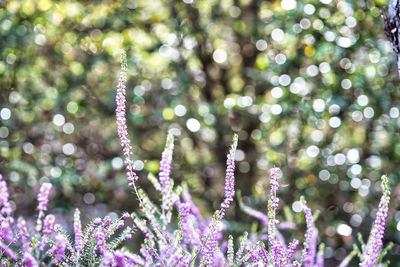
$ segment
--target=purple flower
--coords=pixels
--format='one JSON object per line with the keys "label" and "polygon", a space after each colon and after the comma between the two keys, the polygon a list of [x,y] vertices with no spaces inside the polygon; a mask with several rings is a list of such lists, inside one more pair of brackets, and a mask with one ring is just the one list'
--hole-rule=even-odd
{"label": "purple flower", "polygon": [[117,87],[116,102],[116,116],[117,130],[121,145],[123,149],[123,154],[124,154],[127,173],[127,177],[131,185],[135,186],[134,182],[138,179],[135,169],[134,164],[131,158],[132,153],[132,149],[131,142],[128,136],[127,126],[126,119],[126,86],[125,84],[127,80],[127,71],[126,54],[124,50],[121,55],[121,70],[119,80]]}
{"label": "purple flower", "polygon": [[0,204],[2,207],[0,213],[4,215],[10,215],[12,211],[11,206],[9,202],[9,195],[7,186],[6,181],[3,180],[3,177],[1,173],[0,176]]}
{"label": "purple flower", "polygon": [[12,242],[13,236],[12,230],[11,226],[13,222],[13,218],[11,217],[5,217],[7,218],[0,217],[0,241],[4,240],[9,243],[10,242]]}
{"label": "purple flower", "polygon": [[293,239],[293,241],[289,243],[286,256],[286,262],[288,263],[292,260],[294,253],[296,250],[298,246],[299,242],[299,241],[295,239],[294,241]]}
{"label": "purple flower", "polygon": [[22,251],[25,256],[25,254],[29,254],[31,253],[31,249],[29,241],[28,243],[29,237],[30,237],[27,229],[25,220],[21,217],[22,218],[19,218],[17,222],[18,236],[22,244]]}
{"label": "purple flower", "polygon": [[193,247],[198,248],[199,248],[201,244],[199,235],[196,231],[193,226],[192,220],[190,220],[191,203],[183,203],[180,205],[179,214],[180,215],[182,222],[182,229],[183,243],[186,245],[190,243]]}
{"label": "purple flower", "polygon": [[116,264],[116,267],[125,267],[126,265],[126,260],[124,255],[122,251],[118,250],[117,249],[114,253],[114,260]]}
{"label": "purple flower", "polygon": [[107,250],[107,251],[104,252],[102,261],[100,265],[101,267],[104,266],[114,266],[113,262],[114,260],[114,258],[113,253]]}
{"label": "purple flower", "polygon": [[82,251],[83,240],[81,239],[83,238],[81,222],[80,217],[80,213],[79,209],[76,209],[74,215],[74,222],[73,226],[74,228],[75,246],[75,250],[78,252],[78,256],[80,251]]}
{"label": "purple flower", "polygon": [[162,157],[160,162],[159,175],[158,173],[159,179],[159,181],[162,187],[161,186],[162,194],[164,195],[168,194],[170,189],[170,178],[172,167],[173,152],[174,146],[174,139],[173,135],[170,131],[167,136],[167,139],[164,151],[162,153]]}
{"label": "purple flower", "polygon": [[234,175],[235,165],[235,154],[237,147],[238,141],[238,137],[236,133],[233,138],[233,140],[231,148],[229,153],[227,157],[226,167],[225,186],[225,197],[223,203],[221,204],[221,208],[219,214],[219,219],[222,220],[225,214],[225,210],[229,208],[230,204],[233,200],[233,199],[235,192],[234,185],[235,187],[235,179]]}
{"label": "purple flower", "polygon": [[2,251],[6,257],[10,258],[12,260],[16,261],[18,258],[10,248],[1,242],[0,243],[0,251]]}
{"label": "purple flower", "polygon": [[49,238],[53,231],[55,220],[55,219],[54,215],[50,214],[46,216],[43,222],[43,227],[42,232],[43,234],[41,243],[40,248],[42,250],[44,250],[45,246],[48,244]]}
{"label": "purple flower", "polygon": [[132,253],[126,252],[124,254],[127,259],[127,260],[129,263],[129,264],[134,266],[135,265],[143,266],[145,263],[143,259],[143,258],[138,255]]}
{"label": "purple flower", "polygon": [[216,219],[215,216],[214,216],[208,230],[208,232],[203,240],[203,243],[205,243],[204,247],[205,251],[204,255],[203,262],[205,266],[212,266],[214,265],[214,261],[217,243],[217,235],[218,229],[217,229],[219,224],[222,224],[222,222],[218,220],[217,221],[218,217]]}
{"label": "purple flower", "polygon": [[317,236],[318,234],[316,229],[314,226],[314,221],[312,213],[310,208],[307,207],[304,199],[302,196],[301,201],[303,207],[303,211],[305,215],[306,219],[306,225],[307,229],[305,235],[304,247],[303,252],[303,263],[305,267],[309,266],[313,266],[313,265],[315,261],[317,242]]}
{"label": "purple flower", "polygon": [[131,218],[130,214],[126,212],[122,215],[122,219],[126,220],[130,218]]}
{"label": "purple flower", "polygon": [[277,180],[279,176],[280,170],[279,168],[273,168],[271,169],[270,170],[270,187],[271,185],[270,194],[270,204],[273,209],[274,209],[278,208],[279,204],[279,198],[277,198],[276,193],[277,195],[277,191],[279,188],[279,184]]}
{"label": "purple flower", "polygon": [[279,184],[277,180],[279,175],[280,169],[278,168],[272,168],[269,173],[270,177],[270,187],[271,185],[270,194],[270,198],[268,202],[268,239],[270,248],[272,252],[272,256],[275,262],[279,262],[284,259],[282,258],[284,250],[282,242],[278,241],[276,235],[276,224],[280,223],[276,218],[276,210],[279,205],[279,199],[277,196],[277,191],[279,188]]}
{"label": "purple flower", "polygon": [[104,256],[108,249],[107,250],[106,238],[103,232],[103,229],[100,228],[95,231],[94,236],[97,242],[96,241],[96,246],[99,252]]}
{"label": "purple flower", "polygon": [[359,266],[366,267],[370,267],[374,266],[377,261],[379,257],[380,252],[383,246],[383,238],[386,225],[386,221],[388,214],[388,207],[390,199],[390,191],[388,185],[388,179],[385,175],[381,177],[382,181],[381,185],[383,193],[381,198],[375,220],[371,231],[369,237],[365,250],[361,257],[361,261]]}
{"label": "purple flower", "polygon": [[55,221],[55,216],[51,214],[50,214],[46,216],[43,222],[43,226],[42,233],[45,235],[50,236],[53,230],[54,225]]}
{"label": "purple flower", "polygon": [[237,134],[234,134],[233,140],[231,148],[229,153],[227,157],[227,164],[225,182],[225,197],[220,209],[216,212],[209,225],[207,234],[204,236],[203,241],[205,243],[204,247],[205,251],[203,261],[206,266],[213,266],[214,262],[214,256],[216,251],[217,241],[217,236],[218,232],[223,228],[219,227],[222,223],[221,221],[224,217],[226,208],[229,208],[231,202],[232,202],[234,194],[234,187],[235,181],[234,177],[235,161],[234,163],[236,148],[237,148],[238,138]]}
{"label": "purple flower", "polygon": [[29,267],[38,267],[39,265],[35,258],[29,253],[24,253],[23,258],[23,262],[24,266]]}
{"label": "purple flower", "polygon": [[39,194],[37,196],[38,203],[37,210],[40,211],[45,211],[47,210],[48,202],[52,187],[52,184],[48,183],[43,183],[41,187],[40,188]]}
{"label": "purple flower", "polygon": [[58,234],[55,238],[55,246],[50,251],[50,253],[54,255],[55,259],[54,262],[55,264],[59,264],[62,260],[66,249],[67,247],[67,241],[64,235],[62,234]]}

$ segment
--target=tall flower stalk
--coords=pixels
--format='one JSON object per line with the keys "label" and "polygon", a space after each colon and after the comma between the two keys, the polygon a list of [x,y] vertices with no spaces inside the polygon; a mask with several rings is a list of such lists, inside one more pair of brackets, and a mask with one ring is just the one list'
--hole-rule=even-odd
{"label": "tall flower stalk", "polygon": [[37,209],[39,213],[38,216],[36,227],[36,230],[39,231],[42,229],[42,217],[44,216],[45,212],[47,209],[48,203],[52,188],[52,184],[48,183],[43,183],[40,189],[39,193],[37,197],[38,203]]}
{"label": "tall flower stalk", "polygon": [[237,133],[233,138],[232,145],[228,155],[227,156],[227,163],[225,179],[225,195],[224,200],[221,205],[220,209],[216,211],[209,225],[207,234],[203,238],[205,252],[204,253],[203,266],[213,266],[215,258],[216,249],[217,243],[217,235],[219,230],[219,226],[223,223],[220,221],[224,218],[226,209],[229,208],[230,204],[233,201],[235,180],[234,176],[235,164],[235,155],[237,147],[238,139]]}
{"label": "tall flower stalk", "polygon": [[388,184],[388,179],[385,175],[381,177],[382,181],[381,186],[383,193],[382,197],[381,197],[373,227],[370,233],[368,241],[364,251],[361,257],[361,261],[359,266],[364,267],[371,267],[376,264],[383,246],[383,242],[384,232],[386,225],[386,221],[388,214],[388,207],[390,199],[390,192]]}
{"label": "tall flower stalk", "polygon": [[132,149],[131,142],[128,135],[126,117],[126,92],[127,70],[127,65],[126,52],[122,50],[121,55],[121,68],[118,85],[117,84],[116,103],[116,118],[117,130],[120,141],[120,145],[123,147],[124,162],[126,166],[126,173],[128,181],[130,186],[132,186],[138,199],[140,203],[142,202],[140,197],[135,183],[138,179],[135,169],[134,163],[131,157],[133,154]]}
{"label": "tall flower stalk", "polygon": [[83,242],[83,236],[81,222],[80,217],[80,213],[79,209],[76,209],[74,215],[74,222],[73,226],[74,228],[75,246],[75,250],[77,254],[76,258],[77,260],[77,265],[79,262],[78,263],[80,255],[80,254],[82,250]]}
{"label": "tall flower stalk", "polygon": [[[159,172],[158,177],[159,175],[159,182],[161,186],[162,202],[161,208],[162,210],[162,214],[161,219],[163,220],[163,224],[164,228],[165,228],[170,219],[171,214],[169,210],[172,204],[171,189],[171,177],[170,179],[171,174],[173,157],[174,142],[174,138],[172,132],[170,131],[167,136],[166,144],[161,158]],[[166,210],[168,212],[166,215]]]}
{"label": "tall flower stalk", "polygon": [[317,231],[314,225],[314,221],[311,209],[307,206],[304,197],[301,197],[301,203],[303,207],[303,211],[305,215],[306,221],[306,229],[304,245],[303,254],[303,263],[305,267],[309,267],[314,266],[315,259],[316,255],[317,241]]}

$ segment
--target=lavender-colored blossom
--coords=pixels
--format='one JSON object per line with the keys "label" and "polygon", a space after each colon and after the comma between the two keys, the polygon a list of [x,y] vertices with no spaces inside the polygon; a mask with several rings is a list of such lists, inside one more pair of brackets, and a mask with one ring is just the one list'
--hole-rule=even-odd
{"label": "lavender-colored blossom", "polygon": [[230,204],[233,200],[233,199],[235,192],[235,179],[234,175],[235,165],[235,154],[237,147],[238,141],[238,137],[236,133],[233,138],[233,140],[231,148],[229,153],[227,157],[226,166],[225,187],[225,197],[223,203],[221,204],[221,208],[219,214],[219,219],[222,220],[225,214],[225,210],[229,208]]}
{"label": "lavender-colored blossom", "polygon": [[268,202],[268,236],[269,246],[271,250],[272,254],[271,256],[275,262],[281,263],[284,259],[285,249],[283,245],[283,242],[278,240],[276,232],[276,225],[280,222],[276,218],[276,210],[279,205],[279,199],[277,196],[277,192],[279,188],[279,184],[277,180],[279,176],[280,170],[279,168],[272,168],[269,173],[270,177],[270,198]]}
{"label": "lavender-colored blossom", "polygon": [[174,138],[172,132],[168,132],[167,139],[164,151],[162,153],[159,170],[159,181],[161,185],[161,192],[163,196],[168,194],[170,190],[170,178],[172,167],[173,154],[174,144]]}
{"label": "lavender-colored blossom", "polygon": [[214,262],[214,256],[216,251],[217,243],[217,238],[219,230],[221,221],[224,217],[226,208],[229,208],[230,204],[233,201],[235,180],[234,176],[235,162],[234,163],[236,148],[237,148],[238,138],[237,134],[234,134],[233,140],[231,148],[229,153],[227,157],[227,162],[225,182],[225,197],[220,209],[215,214],[208,228],[208,233],[203,237],[204,249],[205,249],[203,261],[206,266],[213,266]]}
{"label": "lavender-colored blossom", "polygon": [[383,245],[383,238],[386,225],[386,221],[388,214],[388,207],[390,199],[390,191],[388,185],[388,179],[386,176],[382,176],[382,181],[381,186],[383,193],[379,205],[375,220],[364,252],[361,257],[361,261],[359,266],[366,267],[370,267],[374,266],[378,259]]}
{"label": "lavender-colored blossom", "polygon": [[124,214],[123,212],[122,219],[126,220],[130,218],[131,218],[130,214],[126,212]]}
{"label": "lavender-colored blossom", "polygon": [[94,225],[99,226],[102,222],[101,218],[95,218],[93,222]]}
{"label": "lavender-colored blossom", "polygon": [[40,211],[46,211],[47,209],[49,198],[51,192],[52,186],[52,184],[48,183],[43,183],[41,187],[40,188],[39,194],[37,196],[38,203],[37,210]]}
{"label": "lavender-colored blossom", "polygon": [[50,236],[52,233],[54,226],[55,220],[55,216],[51,214],[50,214],[46,216],[43,222],[43,226],[42,233],[45,235]]}
{"label": "lavender-colored blossom", "polygon": [[260,257],[258,255],[257,251],[256,251],[250,247],[247,247],[246,249],[248,253],[249,254],[251,259],[255,262],[259,262],[260,261]]}
{"label": "lavender-colored blossom", "polygon": [[230,235],[229,237],[227,253],[227,266],[229,267],[233,267],[234,265],[234,248],[233,237]]}
{"label": "lavender-colored blossom", "polygon": [[196,230],[193,225],[193,221],[189,219],[195,217],[190,217],[191,205],[191,203],[182,203],[180,207],[179,212],[182,222],[182,231],[183,241],[184,245],[190,244],[194,248],[199,248],[201,244],[200,237],[199,233]]}
{"label": "lavender-colored blossom", "polygon": [[278,168],[271,168],[270,171],[269,176],[270,174],[270,197],[271,207],[274,209],[278,208],[279,204],[279,198],[277,198],[277,192],[279,188],[279,184],[277,180],[279,177],[280,169]]}
{"label": "lavender-colored blossom", "polygon": [[276,209],[278,208],[279,204],[279,199],[277,196],[277,191],[279,188],[279,184],[277,180],[279,176],[280,169],[278,168],[272,168],[269,173],[270,177],[270,198],[268,202],[268,237],[270,242],[274,242],[272,241],[276,239],[276,224],[280,223],[276,220]]}
{"label": "lavender-colored blossom", "polygon": [[0,251],[4,252],[3,253],[3,256],[5,256],[12,260],[16,261],[18,258],[14,253],[8,246],[1,242],[0,243]]}
{"label": "lavender-colored blossom", "polygon": [[134,163],[131,157],[133,153],[132,150],[131,142],[128,135],[126,119],[126,86],[125,84],[127,80],[127,71],[126,54],[124,50],[121,55],[121,68],[119,80],[117,87],[116,100],[116,116],[117,130],[120,141],[121,147],[122,145],[124,155],[127,173],[126,172],[127,177],[130,182],[130,185],[134,186],[136,192],[135,181],[139,179],[135,171]]}
{"label": "lavender-colored blossom", "polygon": [[305,215],[306,221],[306,225],[307,229],[305,235],[304,247],[303,252],[303,263],[305,267],[309,266],[313,266],[314,262],[315,262],[316,250],[317,243],[316,241],[317,237],[317,233],[315,228],[314,225],[314,221],[311,209],[306,206],[306,202],[302,196],[301,201],[303,207],[303,211]]}
{"label": "lavender-colored blossom", "polygon": [[[82,227],[80,217],[80,213],[79,209],[76,209],[74,215],[74,225],[73,223],[75,242],[74,241],[75,249],[76,250],[78,254],[82,251],[83,241]],[[78,257],[79,259],[79,256]]]}
{"label": "lavender-colored blossom", "polygon": [[9,195],[7,186],[6,181],[3,180],[3,177],[1,173],[0,175],[0,204],[2,207],[0,211],[1,214],[4,215],[10,215],[12,211],[11,206],[9,202]]}
{"label": "lavender-colored blossom", "polygon": [[217,243],[217,236],[218,228],[217,230],[218,225],[223,222],[218,221],[214,216],[208,230],[208,232],[205,236],[203,240],[204,246],[205,251],[203,259],[203,262],[205,266],[213,266],[214,264],[214,256],[216,251]]}
{"label": "lavender-colored blossom", "polygon": [[116,267],[125,267],[126,265],[126,260],[125,256],[123,252],[119,250],[116,250],[114,253],[114,262],[116,263]]}
{"label": "lavender-colored blossom", "polygon": [[67,248],[67,241],[64,235],[60,234],[57,234],[55,238],[55,246],[49,252],[55,256],[54,262],[55,264],[59,264],[62,260],[64,256],[66,248]]}
{"label": "lavender-colored blossom", "polygon": [[286,255],[286,262],[289,263],[292,259],[295,252],[299,244],[299,241],[295,239],[294,241],[293,239],[293,241],[289,243]]}
{"label": "lavender-colored blossom", "polygon": [[106,240],[105,233],[104,235],[103,229],[100,228],[95,231],[94,236],[97,242],[96,241],[96,246],[99,252],[104,256],[108,249],[107,248]]}
{"label": "lavender-colored blossom", "polygon": [[110,216],[106,216],[106,218],[105,216],[102,223],[102,227],[105,229],[111,225],[112,220]]}
{"label": "lavender-colored blossom", "polygon": [[29,241],[28,243],[29,237],[30,237],[27,229],[25,220],[21,217],[20,217],[17,222],[18,238],[21,242],[22,246],[22,252],[25,256],[25,254],[29,254],[31,253],[31,249]]}
{"label": "lavender-colored blossom", "polygon": [[13,218],[11,217],[5,217],[7,218],[0,217],[0,241],[4,240],[9,243],[12,242],[13,238],[13,235],[11,226],[13,222]]}
{"label": "lavender-colored blossom", "polygon": [[186,190],[188,189],[184,189],[182,193],[182,198],[185,203],[189,203],[190,205],[190,213],[193,214],[198,221],[203,221],[203,217],[202,216],[200,213],[199,209],[193,202],[190,193]]}
{"label": "lavender-colored blossom", "polygon": [[113,253],[107,250],[103,253],[103,257],[102,261],[100,265],[100,267],[107,266],[114,266],[114,257]]}
{"label": "lavender-colored blossom", "polygon": [[124,252],[124,254],[126,258],[130,265],[136,265],[143,266],[145,263],[143,259],[143,258],[138,255],[132,253],[126,252]]}
{"label": "lavender-colored blossom", "polygon": [[257,248],[258,254],[264,263],[268,263],[268,252],[265,247],[264,243],[263,243],[259,241],[258,243],[257,241]]}
{"label": "lavender-colored blossom", "polygon": [[29,267],[38,267],[39,265],[35,258],[29,253],[23,253],[23,261],[22,261],[24,265],[24,266]]}
{"label": "lavender-colored blossom", "polygon": [[38,204],[37,209],[39,212],[37,220],[36,229],[39,232],[42,228],[42,217],[43,217],[45,213],[44,213],[47,209],[49,198],[51,192],[52,186],[52,184],[48,183],[43,183],[41,187],[37,196]]}

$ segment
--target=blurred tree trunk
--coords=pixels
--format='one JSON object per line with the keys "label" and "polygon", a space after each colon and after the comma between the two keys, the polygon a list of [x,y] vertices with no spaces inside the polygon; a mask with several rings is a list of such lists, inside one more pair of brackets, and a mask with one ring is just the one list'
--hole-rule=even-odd
{"label": "blurred tree trunk", "polygon": [[399,0],[389,0],[388,7],[388,11],[384,16],[384,30],[386,35],[388,39],[392,44],[393,48],[394,53],[395,52],[397,59],[397,63],[399,75],[400,78],[400,41],[399,43],[400,37],[400,11]]}

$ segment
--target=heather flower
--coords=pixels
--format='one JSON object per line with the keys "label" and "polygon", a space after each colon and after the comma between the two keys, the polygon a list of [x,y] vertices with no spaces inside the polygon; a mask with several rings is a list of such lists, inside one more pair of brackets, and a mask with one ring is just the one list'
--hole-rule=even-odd
{"label": "heather flower", "polygon": [[23,258],[23,262],[24,266],[29,267],[38,267],[39,265],[35,258],[29,253],[24,253]]}
{"label": "heather flower", "polygon": [[293,241],[289,243],[287,252],[286,257],[286,261],[289,262],[292,260],[295,250],[296,252],[297,247],[299,244],[299,240],[296,239],[294,240]]}
{"label": "heather flower", "polygon": [[143,258],[138,255],[132,253],[126,252],[125,251],[124,256],[125,256],[127,260],[130,265],[130,266],[135,265],[143,266],[145,264]]}
{"label": "heather flower", "polygon": [[103,255],[103,257],[108,249],[107,248],[106,238],[103,232],[103,229],[100,228],[96,230],[94,236],[96,240],[97,241],[96,246],[101,255]]}
{"label": "heather flower", "polygon": [[8,217],[4,218],[0,217],[0,241],[4,240],[5,241],[9,243],[12,242],[13,236],[11,225],[13,222],[13,221],[12,217]]}
{"label": "heather flower", "polygon": [[235,161],[235,154],[237,147],[238,137],[235,133],[233,140],[231,148],[229,153],[227,157],[227,163],[225,181],[225,197],[220,209],[221,210],[216,211],[208,228],[208,232],[203,239],[205,252],[204,260],[203,261],[206,266],[212,266],[214,263],[214,256],[217,245],[217,238],[218,228],[222,229],[222,227],[218,227],[225,215],[225,211],[229,206],[233,199],[234,193],[234,188],[235,182],[234,177]]}
{"label": "heather flower", "polygon": [[48,202],[52,187],[52,184],[48,183],[43,183],[40,189],[39,193],[37,197],[38,203],[37,210],[40,211],[45,211],[47,210]]}
{"label": "heather flower", "polygon": [[233,238],[230,234],[228,243],[227,258],[227,266],[229,267],[233,267],[234,263],[234,247]]}
{"label": "heather flower", "polygon": [[383,245],[383,238],[386,224],[386,220],[388,215],[388,207],[390,199],[390,191],[388,185],[388,179],[385,175],[381,177],[382,181],[381,186],[383,193],[379,205],[375,220],[371,231],[369,237],[366,247],[361,257],[360,266],[365,267],[370,267],[374,266],[378,259]]}
{"label": "heather flower", "polygon": [[75,249],[77,253],[77,258],[79,258],[79,255],[82,250],[83,241],[82,226],[81,227],[80,213],[79,209],[76,209],[74,215],[74,225],[73,223],[74,230],[74,234],[75,240],[74,245],[75,243]]}
{"label": "heather flower", "polygon": [[279,184],[277,180],[279,175],[280,169],[278,168],[272,168],[270,171],[270,198],[268,202],[268,220],[269,218],[268,226],[268,237],[271,243],[276,237],[275,231],[276,229],[276,225],[278,222],[275,217],[276,217],[276,210],[279,205],[279,199],[277,196],[277,191],[279,188]]}
{"label": "heather flower", "polygon": [[25,220],[23,218],[19,218],[17,224],[18,234],[18,238],[20,239],[22,246],[22,252],[24,256],[24,258],[27,257],[29,258],[30,257],[26,255],[30,255],[32,249],[31,249],[29,241],[28,241],[30,237],[27,229]]}
{"label": "heather flower", "polygon": [[235,192],[234,185],[235,187],[235,179],[234,175],[235,165],[235,154],[237,147],[238,141],[238,137],[236,133],[233,138],[233,140],[231,148],[229,153],[227,157],[226,167],[225,186],[225,197],[223,203],[221,204],[221,208],[219,212],[219,219],[222,220],[225,214],[225,210],[228,209],[230,204],[233,200],[233,199]]}
{"label": "heather flower", "polygon": [[126,165],[126,172],[127,178],[131,185],[134,189],[137,196],[140,203],[141,201],[140,196],[138,195],[136,186],[135,181],[137,181],[138,177],[135,171],[134,163],[131,157],[133,153],[132,150],[131,142],[128,135],[126,119],[126,91],[127,71],[126,55],[125,51],[122,51],[121,56],[121,68],[119,80],[117,87],[116,102],[116,118],[117,130],[121,145],[123,149],[124,158],[125,158],[124,162]]}
{"label": "heather flower", "polygon": [[270,248],[272,252],[271,257],[275,263],[276,261],[279,265],[283,259],[284,261],[284,250],[283,243],[277,239],[276,230],[276,225],[280,222],[276,218],[276,210],[279,205],[279,199],[277,196],[277,191],[279,188],[279,184],[277,180],[279,176],[280,168],[272,168],[269,173],[270,177],[270,198],[268,202],[268,239]]}
{"label": "heather flower", "polygon": [[67,248],[67,241],[64,235],[60,234],[58,234],[55,238],[55,245],[51,251],[50,249],[50,253],[54,255],[55,258],[54,261],[55,264],[59,264],[62,260],[64,256],[66,248]]}
{"label": "heather flower", "polygon": [[164,151],[162,153],[162,157],[160,163],[159,174],[159,181],[162,187],[161,188],[161,192],[163,195],[167,195],[169,193],[170,189],[170,178],[172,167],[172,161],[174,144],[174,140],[172,132],[168,132],[167,139]]}
{"label": "heather flower", "polygon": [[1,251],[3,255],[0,254],[1,259],[4,255],[5,256],[11,259],[12,260],[16,261],[18,258],[10,248],[4,244],[5,243],[0,242],[0,253]]}
{"label": "heather flower", "polygon": [[12,211],[9,201],[9,195],[7,186],[6,181],[3,180],[3,177],[1,173],[0,176],[0,204],[2,207],[0,211],[1,214],[4,215],[10,215]]}
{"label": "heather flower", "polygon": [[124,255],[122,251],[118,250],[117,249],[114,253],[114,260],[116,264],[116,267],[125,267],[126,265],[126,260]]}
{"label": "heather flower", "polygon": [[52,184],[48,183],[43,183],[41,187],[37,196],[38,204],[37,209],[39,212],[37,221],[36,230],[39,232],[42,228],[42,218],[44,215],[44,213],[47,209],[49,198],[51,192],[52,186]]}
{"label": "heather flower", "polygon": [[42,237],[40,248],[42,250],[44,250],[45,246],[48,244],[51,233],[52,234],[54,226],[55,220],[55,219],[54,215],[50,214],[46,216],[43,222]]}
{"label": "heather flower", "polygon": [[303,263],[305,267],[309,266],[313,266],[313,265],[315,261],[316,252],[317,240],[317,231],[314,226],[314,221],[311,209],[306,206],[306,202],[302,196],[301,201],[303,207],[303,211],[305,215],[306,219],[306,224],[307,228],[305,236],[304,246],[303,253]]}
{"label": "heather flower", "polygon": [[43,226],[42,233],[47,236],[50,236],[53,230],[54,225],[55,221],[55,216],[51,214],[50,214],[46,216],[43,222]]}

